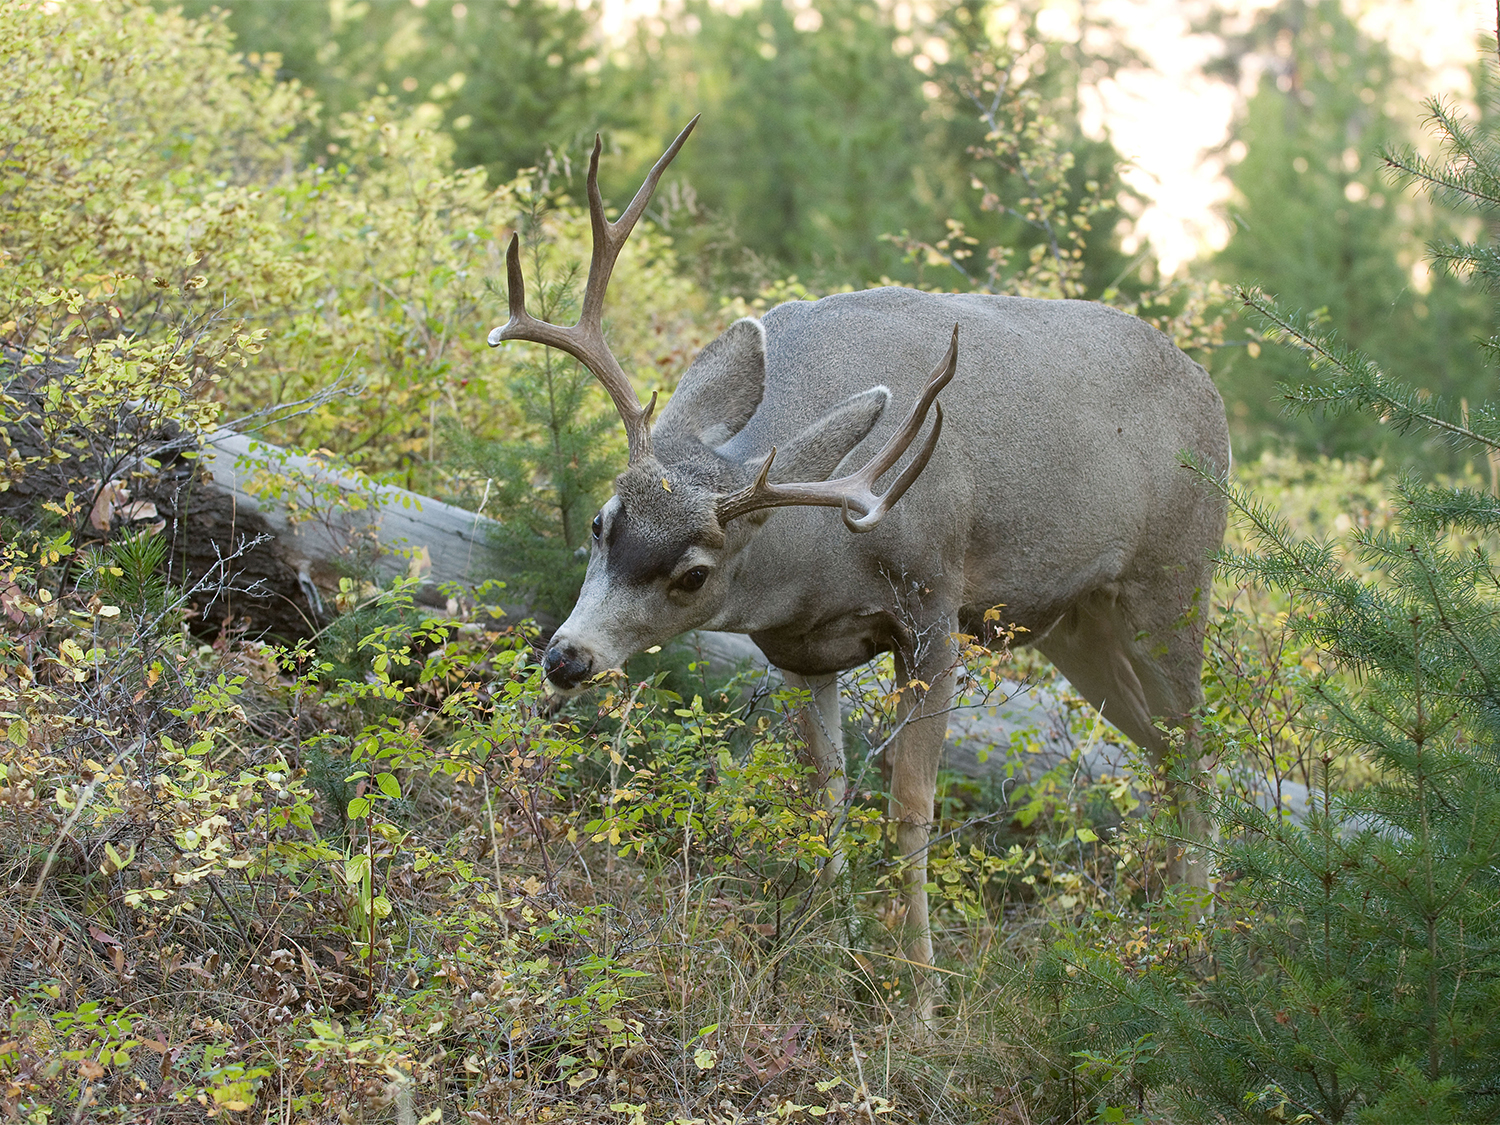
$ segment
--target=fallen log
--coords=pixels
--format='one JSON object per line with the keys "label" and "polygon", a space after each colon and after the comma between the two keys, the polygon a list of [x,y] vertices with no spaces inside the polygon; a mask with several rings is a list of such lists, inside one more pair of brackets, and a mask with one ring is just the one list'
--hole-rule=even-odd
{"label": "fallen log", "polygon": [[[292,452],[228,430],[209,440],[202,452],[203,471],[198,486],[206,494],[189,514],[189,533],[214,537],[227,548],[243,530],[267,536],[266,553],[274,558],[273,577],[249,614],[251,626],[288,640],[309,634],[328,621],[342,578],[387,582],[402,576],[418,578],[417,602],[439,608],[454,596],[478,597],[484,604],[503,605],[496,583],[505,571],[493,536],[497,526],[492,520],[441,501],[342,472],[316,458]],[[525,614],[524,606],[506,605],[508,614]],[[214,516],[192,522],[193,513],[202,511]]]}
{"label": "fallen log", "polygon": [[[488,520],[450,505],[339,471],[316,458],[295,454],[229,429],[204,439],[161,401],[111,398],[109,379],[96,386],[75,357],[0,346],[0,534],[21,535],[33,551],[55,535],[67,536],[78,558],[113,538],[147,532],[164,544],[167,581],[185,597],[192,631],[204,638],[225,632],[293,641],[311,636],[329,622],[342,578],[387,580],[399,574],[419,575],[422,600],[441,607],[450,595],[480,592],[502,572]],[[76,555],[65,552],[58,572],[65,577]]]}
{"label": "fallen log", "polygon": [[[61,457],[48,437],[46,384],[77,373],[75,360],[45,356],[26,367],[18,349],[0,346],[0,386],[8,411],[0,420],[0,528],[35,528],[48,510],[69,521],[78,549],[139,528],[164,537],[169,583],[188,593],[193,631],[206,639],[225,634],[293,642],[313,636],[335,617],[341,579],[388,581],[404,575],[418,579],[414,600],[441,611],[457,600],[499,608],[507,618],[537,617],[544,633],[555,623],[504,596],[496,581],[506,573],[495,522],[477,513],[336,469],[316,457],[297,454],[233,430],[221,430],[205,442],[152,412],[127,408],[108,418],[99,433],[76,426]],[[1005,699],[961,699],[949,720],[944,768],[988,783],[1031,780],[1064,764],[1075,783],[1126,776],[1131,767],[1120,747],[1091,738],[1081,747],[1059,697],[1013,684]],[[748,636],[698,631],[677,643],[725,673],[752,667],[780,680]],[[1306,813],[1308,791],[1297,783],[1252,778],[1247,797],[1267,809],[1281,807],[1298,820]],[[81,501],[71,512],[58,503]]]}

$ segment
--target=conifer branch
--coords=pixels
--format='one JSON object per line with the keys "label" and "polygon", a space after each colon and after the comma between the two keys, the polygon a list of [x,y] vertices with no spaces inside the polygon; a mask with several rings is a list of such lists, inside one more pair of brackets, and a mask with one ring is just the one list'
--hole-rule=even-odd
{"label": "conifer branch", "polygon": [[1488,405],[1478,413],[1489,433],[1455,421],[1441,414],[1442,398],[1425,399],[1418,391],[1389,379],[1372,361],[1343,345],[1330,334],[1319,332],[1310,317],[1286,312],[1257,289],[1240,288],[1236,296],[1269,327],[1272,337],[1309,354],[1313,367],[1331,367],[1338,374],[1322,383],[1283,388],[1286,400],[1296,408],[1307,409],[1320,406],[1335,413],[1372,412],[1401,433],[1420,423],[1453,439],[1470,442],[1488,449],[1500,449],[1500,419]]}

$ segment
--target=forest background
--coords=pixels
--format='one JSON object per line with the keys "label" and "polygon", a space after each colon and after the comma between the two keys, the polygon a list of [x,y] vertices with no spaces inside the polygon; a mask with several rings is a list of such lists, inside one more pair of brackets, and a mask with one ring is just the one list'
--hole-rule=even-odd
{"label": "forest background", "polygon": [[[1376,687],[1397,646],[1353,643],[1317,614],[1337,600],[1325,561],[1378,589],[1407,587],[1358,537],[1398,533],[1417,473],[1470,497],[1500,492],[1489,426],[1491,294],[1464,247],[1484,237],[1491,190],[1424,193],[1398,177],[1456,134],[1423,132],[1425,77],[1332,0],[1284,0],[1249,17],[1204,9],[1225,83],[1258,74],[1227,139],[1231,234],[1224,248],[1168,279],[1132,237],[1141,206],[1109,141],[1082,129],[1082,90],[1135,61],[1120,30],[1089,16],[1060,25],[1040,2],[687,4],[606,40],[598,10],[535,0],[12,4],[0,16],[9,64],[1,189],[6,382],[5,710],[9,1039],[0,1046],[6,1112],[23,1120],[170,1119],[197,1111],[267,1120],[739,1120],[757,1118],[996,1120],[1388,1119],[1485,1117],[1500,1099],[1478,1012],[1494,1005],[1494,914],[1469,901],[1492,875],[1390,906],[1394,938],[1351,937],[1340,964],[1298,942],[1315,908],[1289,898],[1254,929],[1256,890],[1207,919],[1161,909],[1154,878],[1168,826],[1141,818],[1150,782],[1083,784],[1064,767],[1010,790],[950,777],[933,867],[950,987],[940,1043],[911,1028],[874,776],[867,769],[900,689],[878,665],[847,683],[859,802],[848,817],[862,922],[846,929],[813,891],[830,832],[771,713],[796,701],[753,693],[677,653],[632,663],[630,682],[554,717],[528,657],[538,634],[458,595],[438,618],[350,565],[326,622],[280,644],[197,610],[212,575],[187,580],[127,488],[192,456],[192,437],[245,418],[269,439],[499,519],[511,586],[545,619],[571,604],[589,525],[624,447],[589,374],[544,349],[484,345],[505,312],[498,247],[517,230],[540,304],[567,320],[589,234],[576,201],[596,131],[605,199],[620,203],[687,117],[704,114],[620,264],[610,298],[611,343],[642,391],[670,391],[699,348],[735,317],[775,303],[883,283],[1106,300],[1153,319],[1210,369],[1229,409],[1244,518],[1230,545],[1306,564],[1302,579],[1239,554],[1215,606],[1207,681],[1222,838],[1283,839],[1251,814],[1255,778],[1323,794],[1322,914],[1347,926],[1373,884],[1334,894],[1346,852],[1333,795],[1360,794],[1378,820],[1381,778],[1399,780],[1403,861],[1483,873],[1493,842],[1411,828],[1429,774],[1338,725],[1340,691]],[[1049,685],[1045,666],[1002,645],[974,670],[979,682]],[[1459,535],[1433,516],[1430,543],[1481,558],[1466,585],[1482,590],[1491,525]],[[1055,684],[1068,716],[1073,765],[1113,734]],[[1411,389],[1382,399],[1380,375],[1317,343],[1334,326]],[[1167,1060],[1183,1043],[1224,1043],[1211,1089]],[[1344,391],[1288,413],[1312,353]],[[1271,860],[1227,851],[1248,887],[1299,882]],[[1447,811],[1482,798],[1451,762],[1431,785]],[[1494,709],[1481,700],[1443,730],[1470,754]],[[1492,78],[1475,50],[1473,128],[1488,135]],[[1368,949],[1402,945],[1420,929],[1420,957],[1374,968]],[[1335,537],[1324,560],[1297,555],[1300,535]],[[1020,763],[1037,738],[993,750]]]}
{"label": "forest background", "polygon": [[[677,162],[657,218],[700,288],[716,297],[754,297],[769,284],[796,277],[814,294],[891,282],[964,288],[966,280],[910,254],[900,235],[936,244],[955,221],[983,243],[1028,247],[1040,236],[1007,210],[986,207],[971,152],[987,131],[969,94],[974,56],[1028,53],[1024,80],[1044,92],[1075,161],[1068,180],[1075,196],[1092,180],[1110,211],[1085,249],[1084,293],[1097,300],[1109,287],[1144,288],[1157,280],[1149,245],[1125,255],[1143,200],[1120,181],[1121,155],[1081,127],[1083,89],[1142,61],[1124,31],[1081,4],[1073,20],[1048,20],[1050,6],[692,5],[634,24],[623,43],[604,39],[599,8],[510,5],[407,4],[331,5],[261,0],[228,12],[240,49],[278,54],[281,76],[303,82],[323,106],[321,131],[307,139],[315,159],[336,161],[327,129],[378,89],[403,105],[429,107],[453,139],[455,167],[484,166],[498,184],[525,167],[561,165],[574,198],[595,131],[607,137],[606,198],[624,198],[686,118],[700,111],[711,124]],[[1422,249],[1466,220],[1420,199],[1391,194],[1381,175],[1378,152],[1393,140],[1420,139],[1422,104],[1432,87],[1419,62],[1362,32],[1353,12],[1329,5],[1293,5],[1250,13],[1204,7],[1197,30],[1217,35],[1222,49],[1204,71],[1232,86],[1251,85],[1222,150],[1232,190],[1229,243],[1193,265],[1198,275],[1254,284],[1359,333],[1434,395],[1475,398],[1482,388],[1474,345],[1488,311],[1452,279],[1426,269]],[[1389,439],[1348,423],[1285,418],[1275,403],[1275,385],[1294,376],[1297,361],[1273,353],[1246,357],[1243,337],[1213,354],[1214,374],[1229,407],[1239,457],[1290,444],[1301,453],[1384,455]],[[205,14],[215,5],[199,0],[184,11]]]}

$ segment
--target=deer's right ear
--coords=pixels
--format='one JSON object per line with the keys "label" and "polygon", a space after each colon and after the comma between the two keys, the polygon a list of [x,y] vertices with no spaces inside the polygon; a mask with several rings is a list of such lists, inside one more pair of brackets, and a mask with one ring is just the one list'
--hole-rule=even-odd
{"label": "deer's right ear", "polygon": [[679,384],[653,430],[653,442],[665,448],[688,439],[713,449],[743,429],[758,408],[764,395],[766,361],[765,332],[759,320],[743,317],[703,349]]}

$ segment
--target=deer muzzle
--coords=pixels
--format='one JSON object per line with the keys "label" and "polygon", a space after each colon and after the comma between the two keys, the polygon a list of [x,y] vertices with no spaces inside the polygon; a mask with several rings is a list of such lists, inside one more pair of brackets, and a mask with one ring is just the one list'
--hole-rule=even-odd
{"label": "deer muzzle", "polygon": [[550,683],[562,691],[571,691],[577,688],[595,672],[596,655],[569,640],[555,641],[547,648],[542,661],[543,669]]}

